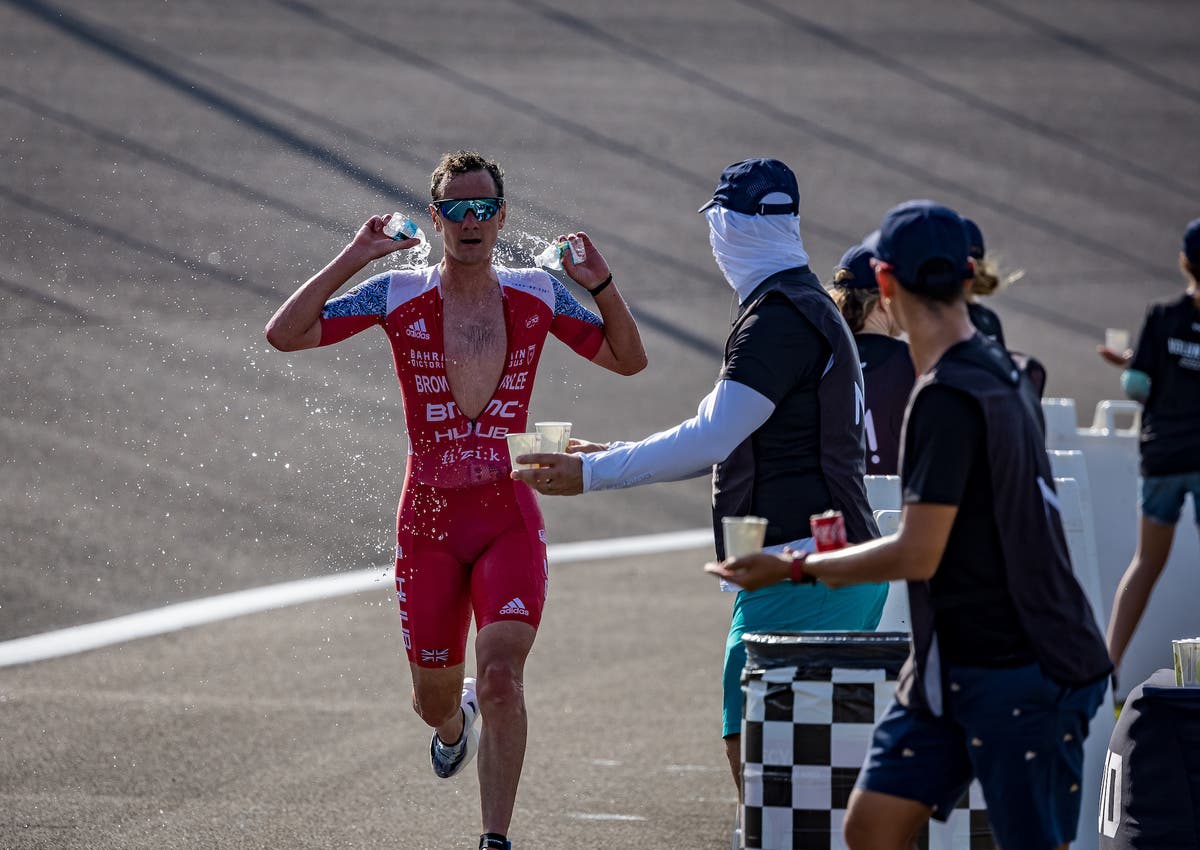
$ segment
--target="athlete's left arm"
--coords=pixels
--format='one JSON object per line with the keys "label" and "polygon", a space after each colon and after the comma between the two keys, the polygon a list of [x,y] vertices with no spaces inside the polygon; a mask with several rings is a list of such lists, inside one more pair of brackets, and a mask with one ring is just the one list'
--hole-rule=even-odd
{"label": "athlete's left arm", "polygon": [[[959,506],[930,503],[910,503],[903,506],[900,529],[893,535],[839,550],[807,555],[802,565],[803,573],[833,588],[863,583],[899,580],[926,581],[933,577],[939,567]],[[787,580],[792,576],[793,555],[757,554],[706,566],[707,571],[732,582],[746,590],[755,590]]]}
{"label": "athlete's left arm", "polygon": [[[564,271],[579,285],[592,293],[599,316],[586,309],[557,280],[555,287],[555,334],[596,364],[622,375],[633,375],[643,370],[648,362],[637,325],[627,305],[621,296],[606,261],[585,233],[575,233],[584,243],[585,261],[576,265],[568,251],[563,260]],[[568,329],[571,322],[582,322],[598,329],[577,334]]]}

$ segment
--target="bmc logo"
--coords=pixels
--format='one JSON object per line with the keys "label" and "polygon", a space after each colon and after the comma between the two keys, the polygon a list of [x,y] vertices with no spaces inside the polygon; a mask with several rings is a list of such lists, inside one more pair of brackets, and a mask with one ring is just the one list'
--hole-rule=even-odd
{"label": "bmc logo", "polygon": [[517,401],[509,401],[501,403],[499,399],[493,399],[488,405],[484,415],[492,415],[501,418],[515,418],[520,414],[521,404]]}
{"label": "bmc logo", "polygon": [[428,341],[431,337],[427,331],[424,317],[407,326],[405,331],[406,335],[414,338]]}
{"label": "bmc logo", "polygon": [[[457,417],[460,412],[453,400],[445,403],[426,403],[426,422],[443,422]],[[517,418],[521,411],[521,403],[515,400],[502,402],[498,399],[493,399],[487,406],[481,417],[489,415],[501,418]]]}
{"label": "bmc logo", "polygon": [[427,403],[426,408],[426,422],[437,422],[446,421],[456,416],[458,412],[456,405],[453,401],[443,403]]}

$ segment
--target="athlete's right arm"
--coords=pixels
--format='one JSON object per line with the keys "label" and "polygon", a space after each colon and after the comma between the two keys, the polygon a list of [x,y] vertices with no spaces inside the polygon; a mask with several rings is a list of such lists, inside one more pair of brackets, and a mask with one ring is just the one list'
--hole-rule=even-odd
{"label": "athlete's right arm", "polygon": [[265,328],[266,339],[274,347],[282,351],[295,351],[318,347],[321,342],[321,310],[331,296],[355,275],[371,262],[395,251],[412,247],[420,243],[418,239],[394,240],[382,232],[389,216],[374,216],[360,227],[354,238],[329,264],[300,287],[275,313]]}

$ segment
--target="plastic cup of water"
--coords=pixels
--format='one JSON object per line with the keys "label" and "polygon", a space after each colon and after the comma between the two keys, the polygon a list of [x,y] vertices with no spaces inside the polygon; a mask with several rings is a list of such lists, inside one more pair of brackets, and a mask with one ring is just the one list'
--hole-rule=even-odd
{"label": "plastic cup of water", "polygon": [[543,437],[543,445],[546,451],[560,453],[565,452],[570,437],[572,422],[535,422],[535,430]]}
{"label": "plastic cup of water", "polygon": [[393,212],[389,220],[384,226],[383,231],[385,235],[397,241],[417,237],[419,230],[418,225],[399,212]]}
{"label": "plastic cup of water", "polygon": [[510,433],[506,436],[510,457],[511,466],[514,470],[521,469],[537,468],[538,464],[523,464],[516,461],[517,456],[542,452],[542,434],[535,432],[526,432],[524,433]]}
{"label": "plastic cup of water", "polygon": [[722,522],[725,554],[727,558],[734,558],[756,553],[762,550],[768,522],[765,518],[750,516],[741,517],[723,517]]}
{"label": "plastic cup of water", "polygon": [[1172,640],[1174,666],[1176,685],[1184,687],[1200,687],[1200,637]]}
{"label": "plastic cup of water", "polygon": [[1125,329],[1107,328],[1105,332],[1105,347],[1120,354],[1124,353],[1129,348],[1130,338],[1129,332]]}
{"label": "plastic cup of water", "polygon": [[576,236],[568,237],[567,244],[572,257],[572,262],[576,264],[580,264],[584,262],[586,258],[586,250],[582,238]]}

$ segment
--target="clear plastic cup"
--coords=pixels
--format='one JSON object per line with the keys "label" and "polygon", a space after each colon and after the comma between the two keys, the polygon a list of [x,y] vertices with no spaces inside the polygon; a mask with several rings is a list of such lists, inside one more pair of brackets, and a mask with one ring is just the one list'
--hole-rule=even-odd
{"label": "clear plastic cup", "polygon": [[538,422],[534,424],[536,430],[542,437],[545,451],[558,453],[565,452],[570,437],[572,422]]}
{"label": "clear plastic cup", "polygon": [[1130,340],[1130,335],[1128,330],[1115,328],[1107,328],[1105,332],[1105,347],[1120,354],[1124,353],[1129,348]]}
{"label": "clear plastic cup", "polygon": [[762,550],[768,522],[765,518],[750,516],[742,517],[723,517],[722,522],[725,554],[727,558],[734,558],[756,553]]}
{"label": "clear plastic cup", "polygon": [[1177,686],[1188,687],[1200,687],[1200,637],[1172,640],[1175,677]]}
{"label": "clear plastic cup", "polygon": [[510,433],[506,436],[510,457],[511,466],[514,470],[521,469],[537,468],[538,464],[523,464],[516,461],[517,456],[542,452],[542,434],[535,432],[525,432],[523,433]]}
{"label": "clear plastic cup", "polygon": [[584,262],[586,258],[586,250],[582,238],[576,236],[568,237],[567,243],[574,264],[580,264]]}
{"label": "clear plastic cup", "polygon": [[383,230],[384,234],[397,241],[416,237],[421,229],[417,224],[399,212],[393,212],[389,220],[384,226]]}

